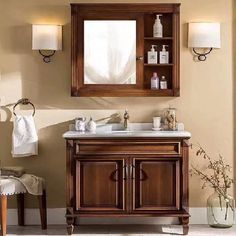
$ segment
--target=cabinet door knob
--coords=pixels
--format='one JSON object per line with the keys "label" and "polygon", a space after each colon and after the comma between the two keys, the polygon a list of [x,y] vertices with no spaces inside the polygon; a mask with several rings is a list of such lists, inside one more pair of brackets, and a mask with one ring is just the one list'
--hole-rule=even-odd
{"label": "cabinet door knob", "polygon": [[143,60],[145,58],[143,56],[140,56],[136,57],[136,60]]}

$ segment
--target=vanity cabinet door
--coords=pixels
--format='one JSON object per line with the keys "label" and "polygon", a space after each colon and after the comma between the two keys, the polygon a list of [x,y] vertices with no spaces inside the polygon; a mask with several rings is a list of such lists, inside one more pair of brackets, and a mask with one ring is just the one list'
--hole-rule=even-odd
{"label": "vanity cabinet door", "polygon": [[122,212],[126,209],[124,197],[125,193],[125,159],[121,157],[113,158],[106,158],[106,159],[90,157],[88,156],[77,159],[76,164],[76,211],[87,211],[92,212],[101,211]]}
{"label": "vanity cabinet door", "polygon": [[133,163],[132,167],[133,171],[132,177],[133,181],[133,211],[148,211],[175,210],[179,210],[180,206],[180,165],[178,159],[154,158],[147,158],[141,159],[137,158],[133,158]]}

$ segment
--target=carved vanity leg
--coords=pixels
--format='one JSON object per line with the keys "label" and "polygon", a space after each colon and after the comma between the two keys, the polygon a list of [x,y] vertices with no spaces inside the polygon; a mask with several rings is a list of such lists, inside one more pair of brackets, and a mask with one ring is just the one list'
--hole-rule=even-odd
{"label": "carved vanity leg", "polygon": [[179,223],[181,226],[182,224],[182,217],[178,217]]}
{"label": "carved vanity leg", "polygon": [[74,223],[75,219],[72,217],[67,217],[66,222],[67,220],[67,231],[68,235],[72,235],[74,230]]}
{"label": "carved vanity leg", "polygon": [[183,228],[183,235],[188,235],[189,229],[189,217],[181,217],[183,218],[179,218],[182,224]]}

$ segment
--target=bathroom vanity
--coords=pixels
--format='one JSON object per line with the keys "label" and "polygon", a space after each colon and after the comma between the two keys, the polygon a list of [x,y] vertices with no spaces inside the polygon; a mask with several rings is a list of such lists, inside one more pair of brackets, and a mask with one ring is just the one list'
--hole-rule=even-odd
{"label": "bathroom vanity", "polygon": [[66,158],[67,184],[67,207],[66,214],[68,234],[72,234],[76,218],[85,216],[88,217],[122,217],[126,216],[137,217],[141,216],[146,217],[177,217],[183,226],[183,234],[188,234],[188,228],[189,219],[188,206],[188,140],[191,136],[190,132],[182,131],[151,131],[148,125],[141,130],[124,131],[124,130],[115,129],[113,125],[107,125],[106,129],[99,130],[95,133],[80,133],[73,131],[66,132],[63,136],[66,140],[67,154]]}

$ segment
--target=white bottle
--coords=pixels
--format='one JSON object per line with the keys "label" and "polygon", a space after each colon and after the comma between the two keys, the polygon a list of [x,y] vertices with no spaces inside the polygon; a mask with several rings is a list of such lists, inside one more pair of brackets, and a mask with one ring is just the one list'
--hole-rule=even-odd
{"label": "white bottle", "polygon": [[156,45],[151,45],[151,49],[152,50],[148,51],[148,64],[157,64],[157,57],[158,59],[157,55],[157,51],[155,51],[155,49]]}
{"label": "white bottle", "polygon": [[166,51],[166,47],[168,47],[168,45],[162,45],[163,49],[162,47],[162,51],[160,51],[159,56],[159,63],[162,64],[169,64],[169,53],[170,52]]}
{"label": "white bottle", "polygon": [[160,89],[167,89],[167,81],[165,77],[166,76],[162,76],[161,78],[160,85]]}
{"label": "white bottle", "polygon": [[159,79],[156,72],[155,73],[154,71],[153,76],[151,79],[151,89],[159,89]]}
{"label": "white bottle", "polygon": [[163,15],[159,14],[157,16],[156,14],[156,19],[154,24],[153,27],[153,37],[155,37],[159,38],[163,37],[163,28],[162,24],[160,20],[160,16],[161,16]]}
{"label": "white bottle", "polygon": [[87,131],[94,133],[96,132],[96,122],[92,120],[94,119],[90,118],[89,122],[86,124],[86,127]]}

